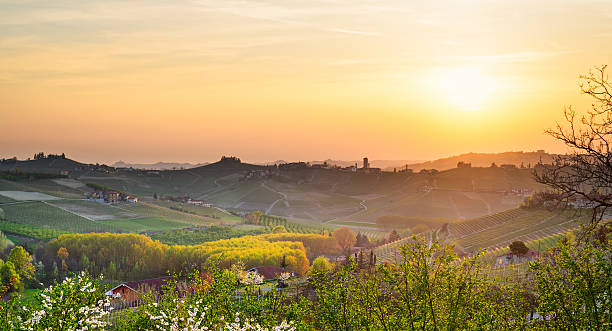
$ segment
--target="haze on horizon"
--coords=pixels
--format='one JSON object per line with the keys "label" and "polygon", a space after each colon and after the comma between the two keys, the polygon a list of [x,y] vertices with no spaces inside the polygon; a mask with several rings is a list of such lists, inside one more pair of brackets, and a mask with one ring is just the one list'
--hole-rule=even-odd
{"label": "haze on horizon", "polygon": [[432,159],[469,152],[495,152],[544,149],[551,152],[565,152],[564,148],[542,132],[561,119],[563,106],[589,107],[590,98],[579,95],[578,78],[593,66],[609,63],[612,58],[612,3],[608,1],[446,1],[411,3],[404,1],[140,1],[44,1],[0,0],[0,157],[30,158],[35,152],[62,153],[83,162],[203,162],[216,160],[222,155],[235,155],[247,161],[354,159]]}

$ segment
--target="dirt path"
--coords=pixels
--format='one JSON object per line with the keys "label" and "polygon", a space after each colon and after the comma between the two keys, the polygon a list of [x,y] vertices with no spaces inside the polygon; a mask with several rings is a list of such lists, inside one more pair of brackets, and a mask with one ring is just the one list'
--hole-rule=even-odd
{"label": "dirt path", "polygon": [[265,213],[265,214],[269,214],[270,212],[277,203],[279,202],[287,199],[287,195],[285,193],[278,191],[275,190],[266,185],[264,181],[263,183],[262,181],[261,186],[269,190],[282,196],[282,197],[274,201],[268,208]]}
{"label": "dirt path", "polygon": [[212,182],[217,186],[213,188],[206,191],[201,195],[198,197],[196,198],[199,199],[203,199],[207,197],[212,194],[216,193],[217,192],[221,189],[225,187],[226,186],[221,185],[218,181],[229,176],[225,176],[217,178]]}
{"label": "dirt path", "polygon": [[356,212],[346,216],[337,217],[326,221],[321,222],[324,224],[328,224],[333,221],[335,221],[341,218],[344,219],[349,218],[353,216],[367,211],[368,209],[367,205],[365,204],[366,200],[362,200],[359,204],[360,206],[360,210]]}

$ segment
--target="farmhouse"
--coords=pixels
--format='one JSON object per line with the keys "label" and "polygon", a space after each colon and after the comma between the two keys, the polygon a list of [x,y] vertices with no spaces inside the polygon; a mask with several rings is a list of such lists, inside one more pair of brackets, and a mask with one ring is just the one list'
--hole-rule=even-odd
{"label": "farmhouse", "polygon": [[163,286],[174,280],[174,277],[159,277],[161,278],[148,279],[123,283],[113,288],[106,293],[107,296],[111,296],[119,298],[124,301],[131,302],[139,299],[141,295],[149,292],[158,293],[162,293]]}

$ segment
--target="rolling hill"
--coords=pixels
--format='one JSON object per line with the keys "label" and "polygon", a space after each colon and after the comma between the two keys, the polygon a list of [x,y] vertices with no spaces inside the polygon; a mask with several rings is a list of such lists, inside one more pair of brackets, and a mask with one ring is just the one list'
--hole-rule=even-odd
{"label": "rolling hill", "polygon": [[[542,150],[532,152],[525,152],[521,151],[517,152],[491,153],[470,153],[419,163],[408,164],[407,167],[415,171],[419,171],[423,169],[428,169],[445,170],[457,167],[458,162],[463,162],[470,163],[474,167],[487,167],[494,163],[498,165],[507,164],[512,164],[520,167],[522,163],[526,168],[529,165],[533,166],[539,162],[545,163],[551,163],[555,155],[546,153]],[[393,168],[389,167],[385,169],[392,172]]]}
{"label": "rolling hill", "polygon": [[[11,164],[0,163],[0,171],[46,172],[67,174],[69,178],[49,180],[3,181],[0,188],[7,190],[26,191],[38,191],[66,198],[80,198],[91,189],[84,184],[94,183],[151,200],[151,196],[184,196],[204,200],[224,209],[242,213],[259,210],[267,214],[285,217],[301,222],[316,224],[341,222],[374,223],[379,216],[397,214],[410,217],[433,218],[468,219],[517,207],[526,194],[542,187],[533,180],[531,169],[492,167],[457,168],[436,172],[411,173],[401,172],[363,173],[316,167],[306,167],[288,168],[247,164],[235,158],[224,158],[217,162],[189,169],[173,170],[146,170],[119,168],[81,163],[68,159],[48,159],[17,161]],[[372,227],[365,223],[364,228]]]}

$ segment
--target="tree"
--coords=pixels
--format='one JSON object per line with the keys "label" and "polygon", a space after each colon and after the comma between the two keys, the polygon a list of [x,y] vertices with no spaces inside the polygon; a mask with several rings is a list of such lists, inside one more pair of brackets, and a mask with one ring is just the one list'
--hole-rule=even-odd
{"label": "tree", "polygon": [[0,280],[1,284],[0,289],[0,295],[3,296],[7,293],[22,291],[23,289],[23,283],[19,275],[16,271],[15,267],[13,263],[9,261],[7,261],[0,266]]}
{"label": "tree", "polygon": [[57,252],[57,256],[61,261],[61,267],[63,272],[64,272],[68,271],[68,267],[66,261],[69,255],[68,250],[64,247],[60,247]]}
{"label": "tree", "polygon": [[[5,233],[0,232],[0,253],[3,254],[4,254],[5,250],[6,250],[13,244],[9,240],[4,234]],[[0,211],[1,213],[1,209]]]}
{"label": "tree", "polygon": [[591,223],[594,227],[601,219],[608,208],[612,207],[612,84],[608,79],[606,71],[606,65],[592,69],[587,75],[580,76],[581,80],[580,87],[582,93],[589,96],[594,100],[590,109],[580,115],[570,106],[564,110],[565,126],[557,123],[556,128],[547,130],[546,133],[569,147],[571,152],[567,154],[555,156],[552,165],[539,165],[534,172],[537,181],[550,187],[561,194],[558,202],[566,202],[573,198],[578,198],[586,200],[592,203],[593,211]]}
{"label": "tree", "polygon": [[10,252],[7,262],[11,262],[14,266],[15,270],[20,277],[21,280],[24,281],[29,280],[33,278],[35,273],[35,268],[32,262],[32,258],[28,252],[21,246],[15,246]]}
{"label": "tree", "polygon": [[612,237],[608,231],[611,224],[607,223],[606,235],[602,238],[595,236],[589,236],[590,232],[582,236],[582,240],[576,241],[571,239],[563,241],[548,254],[533,262],[530,266],[534,276],[534,286],[539,299],[538,311],[542,317],[542,321],[548,321],[549,329],[566,330],[603,330],[608,329],[612,318],[612,281],[611,273],[612,269]]}
{"label": "tree", "polygon": [[357,240],[352,230],[347,227],[343,227],[338,229],[333,232],[333,236],[347,257],[350,255],[352,248],[355,244]]}
{"label": "tree", "polygon": [[366,235],[359,233],[358,233],[356,237],[357,243],[356,241],[356,246],[361,247],[368,247],[370,246],[370,242],[368,237]]}
{"label": "tree", "polygon": [[512,254],[520,256],[526,255],[529,250],[529,248],[521,241],[513,241],[509,246],[509,248]]}
{"label": "tree", "polygon": [[250,213],[246,216],[247,222],[247,223],[252,224],[259,224],[260,217],[262,216],[262,212],[258,210]]}
{"label": "tree", "polygon": [[277,226],[276,226],[272,229],[272,233],[286,233],[287,231],[284,226],[280,225]]}
{"label": "tree", "polygon": [[389,234],[388,241],[390,242],[394,242],[401,239],[401,238],[397,231],[395,230],[394,230]]}
{"label": "tree", "polygon": [[331,265],[329,261],[326,257],[322,256],[319,256],[313,260],[310,270],[310,273],[313,274],[328,273],[331,269]]}

